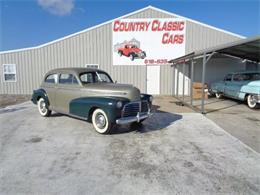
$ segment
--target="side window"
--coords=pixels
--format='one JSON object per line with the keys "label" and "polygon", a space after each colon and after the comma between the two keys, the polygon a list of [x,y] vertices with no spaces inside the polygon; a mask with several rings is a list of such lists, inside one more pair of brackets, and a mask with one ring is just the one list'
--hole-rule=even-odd
{"label": "side window", "polygon": [[78,84],[78,82],[74,75],[70,74],[60,74],[59,81],[60,84]]}
{"label": "side window", "polygon": [[243,81],[244,77],[243,79],[243,75],[239,74],[235,74],[233,77],[233,80],[236,81]]}
{"label": "side window", "polygon": [[53,84],[57,82],[57,74],[50,74],[52,75],[48,75],[45,80],[46,83],[53,83]]}
{"label": "side window", "polygon": [[89,83],[93,83],[94,81],[93,74],[89,72],[90,73],[85,73],[80,76],[80,80],[84,83],[86,84]]}
{"label": "side window", "polygon": [[252,80],[260,80],[260,73],[254,73],[252,76]]}
{"label": "side window", "polygon": [[4,82],[16,82],[16,65],[14,64],[3,64],[3,70],[4,78]]}
{"label": "side window", "polygon": [[224,78],[224,81],[231,81],[232,75],[230,74],[228,75]]}

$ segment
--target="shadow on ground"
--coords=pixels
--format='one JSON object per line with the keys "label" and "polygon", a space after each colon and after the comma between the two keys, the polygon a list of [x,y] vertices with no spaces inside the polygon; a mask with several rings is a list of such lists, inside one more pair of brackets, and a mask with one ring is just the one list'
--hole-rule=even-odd
{"label": "shadow on ground", "polygon": [[125,125],[119,126],[120,125],[115,125],[112,130],[112,134],[118,134],[127,133],[135,131],[141,133],[145,133],[155,131],[162,130],[166,128],[170,125],[179,120],[182,119],[182,115],[178,114],[174,114],[172,113],[159,110],[160,108],[160,106],[156,106],[157,105],[153,106],[153,110],[154,108],[153,115],[149,118],[147,119],[142,123],[141,124],[133,123],[129,125]]}
{"label": "shadow on ground", "polygon": [[0,110],[0,114],[8,113],[15,112],[17,111],[26,109],[28,107],[19,107],[17,108],[5,108]]}
{"label": "shadow on ground", "polygon": [[[120,134],[127,133],[135,131],[140,133],[144,133],[159,130],[165,129],[165,128],[173,123],[178,120],[182,119],[182,115],[178,114],[174,114],[169,112],[162,111],[160,110],[160,106],[154,105],[153,106],[153,114],[152,116],[141,123],[140,124],[134,123],[127,125],[114,125],[113,130],[112,128],[111,134]],[[82,120],[84,119],[79,119],[72,116],[62,114],[58,113],[53,113],[49,116],[52,117],[59,117],[66,116],[68,117],[75,118],[75,120]],[[91,122],[88,121],[91,126]]]}

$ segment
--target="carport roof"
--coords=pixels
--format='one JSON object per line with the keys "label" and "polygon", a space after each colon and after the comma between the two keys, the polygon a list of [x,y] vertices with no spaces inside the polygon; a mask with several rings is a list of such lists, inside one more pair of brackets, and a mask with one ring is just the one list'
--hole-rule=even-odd
{"label": "carport roof", "polygon": [[239,58],[257,62],[260,62],[260,36],[256,36],[256,37],[249,38],[225,44],[220,45],[215,47],[209,48],[203,50],[195,51],[191,53],[186,55],[169,61],[169,62],[174,64],[184,60],[189,59],[196,57],[201,56],[204,54],[209,54],[214,52],[222,54],[231,55],[229,56],[239,57]]}

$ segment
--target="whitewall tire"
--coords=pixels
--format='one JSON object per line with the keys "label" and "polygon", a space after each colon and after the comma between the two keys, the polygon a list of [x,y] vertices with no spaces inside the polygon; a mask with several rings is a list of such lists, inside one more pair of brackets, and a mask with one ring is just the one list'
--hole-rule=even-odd
{"label": "whitewall tire", "polygon": [[37,103],[38,109],[41,116],[46,117],[50,115],[51,113],[51,109],[50,111],[46,102],[43,98],[40,98]]}
{"label": "whitewall tire", "polygon": [[248,95],[247,98],[247,104],[249,108],[253,109],[258,107],[258,104],[254,101],[253,100],[253,96],[252,95]]}
{"label": "whitewall tire", "polygon": [[105,134],[109,133],[109,132],[111,128],[111,124],[108,119],[107,115],[103,110],[98,108],[99,109],[94,110],[93,114],[92,115],[92,123],[96,131],[101,134]]}

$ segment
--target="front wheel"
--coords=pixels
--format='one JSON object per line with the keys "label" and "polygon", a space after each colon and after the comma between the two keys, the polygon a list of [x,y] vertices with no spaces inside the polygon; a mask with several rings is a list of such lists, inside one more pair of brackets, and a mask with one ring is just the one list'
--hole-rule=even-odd
{"label": "front wheel", "polygon": [[130,57],[131,61],[134,61],[135,57],[134,54],[130,54]]}
{"label": "front wheel", "polygon": [[253,109],[258,108],[259,105],[254,101],[253,96],[254,95],[248,95],[247,98],[247,103],[249,108]]}
{"label": "front wheel", "polygon": [[111,131],[112,126],[108,119],[107,115],[103,110],[98,108],[98,109],[95,110],[92,115],[92,123],[96,131],[101,134],[105,134],[109,133],[110,129]]}
{"label": "front wheel", "polygon": [[41,116],[46,117],[50,116],[51,112],[51,109],[50,111],[46,102],[43,98],[40,98],[37,103],[39,112]]}
{"label": "front wheel", "polygon": [[146,56],[146,52],[144,51],[142,51],[142,58],[143,60]]}

